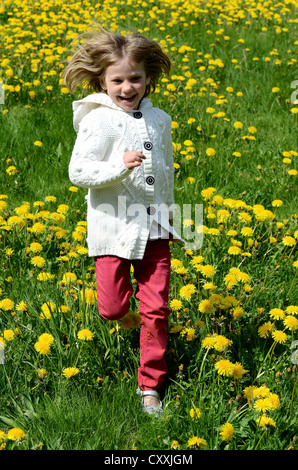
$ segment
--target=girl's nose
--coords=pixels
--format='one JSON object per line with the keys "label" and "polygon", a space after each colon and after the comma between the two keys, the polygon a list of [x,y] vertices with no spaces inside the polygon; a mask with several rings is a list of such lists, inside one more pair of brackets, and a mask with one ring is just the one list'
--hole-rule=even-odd
{"label": "girl's nose", "polygon": [[130,91],[132,87],[131,83],[128,81],[124,81],[122,85],[123,91],[126,92]]}

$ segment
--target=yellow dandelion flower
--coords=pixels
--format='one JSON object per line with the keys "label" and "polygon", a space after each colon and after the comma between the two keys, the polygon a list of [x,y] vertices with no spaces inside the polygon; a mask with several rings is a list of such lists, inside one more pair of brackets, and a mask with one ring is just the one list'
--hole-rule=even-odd
{"label": "yellow dandelion flower", "polygon": [[40,318],[45,319],[45,318],[50,319],[51,317],[51,313],[56,309],[56,305],[54,303],[50,302],[47,302],[43,304],[41,308],[42,312],[40,315]]}
{"label": "yellow dandelion flower", "polygon": [[258,397],[268,397],[270,394],[270,389],[265,385],[258,387],[253,387],[253,398]]}
{"label": "yellow dandelion flower", "polygon": [[92,305],[96,303],[97,298],[97,294],[96,290],[90,288],[86,288],[85,290],[81,292],[81,295],[82,299],[85,298],[85,301],[87,305]]}
{"label": "yellow dandelion flower", "polygon": [[40,378],[44,378],[47,374],[48,373],[46,369],[42,368],[40,369],[38,369],[38,377]]}
{"label": "yellow dandelion flower", "polygon": [[37,280],[41,281],[45,281],[52,280],[54,279],[55,275],[49,273],[43,272],[39,274],[38,273]]}
{"label": "yellow dandelion flower", "polygon": [[244,236],[252,236],[253,234],[253,229],[250,227],[243,227],[241,230],[241,234]]}
{"label": "yellow dandelion flower", "polygon": [[200,419],[202,414],[200,409],[198,408],[192,408],[189,412],[189,414],[192,420]]}
{"label": "yellow dandelion flower", "polygon": [[295,315],[298,314],[298,306],[290,305],[286,308],[286,313],[291,315]]}
{"label": "yellow dandelion flower", "polygon": [[217,351],[222,352],[232,344],[232,340],[230,340],[224,336],[222,335],[214,335],[214,347]]}
{"label": "yellow dandelion flower", "polygon": [[274,393],[270,393],[267,398],[271,404],[271,409],[275,410],[279,408],[280,406],[280,400],[278,395]]}
{"label": "yellow dandelion flower", "polygon": [[285,318],[285,313],[282,309],[278,308],[274,308],[270,310],[269,315],[272,319],[277,320],[281,320]]}
{"label": "yellow dandelion flower", "polygon": [[192,294],[196,291],[196,287],[192,284],[188,284],[186,285],[181,287],[179,293],[180,297],[181,297],[184,299],[188,300],[190,299]]}
{"label": "yellow dandelion flower", "polygon": [[37,242],[32,242],[29,247],[29,250],[34,253],[38,253],[42,251],[43,249],[43,248],[41,244]]}
{"label": "yellow dandelion flower", "polygon": [[216,190],[214,187],[210,187],[208,188],[207,188],[201,191],[201,194],[205,201],[206,199],[206,201],[210,200],[213,194]]}
{"label": "yellow dandelion flower", "polygon": [[224,359],[217,361],[215,364],[215,368],[218,372],[218,374],[223,376],[230,377],[233,375],[233,371],[234,367],[232,362],[226,359]]}
{"label": "yellow dandelion flower", "polygon": [[46,196],[45,199],[46,202],[56,202],[57,198],[54,196]]}
{"label": "yellow dandelion flower", "polygon": [[234,426],[230,423],[228,422],[221,426],[220,436],[223,441],[228,441],[232,440],[235,431],[234,430]]}
{"label": "yellow dandelion flower", "polygon": [[292,315],[288,315],[283,321],[285,327],[291,331],[296,331],[294,330],[298,329],[298,319]]}
{"label": "yellow dandelion flower", "polygon": [[11,341],[15,338],[15,334],[13,330],[9,329],[6,329],[5,331],[4,329],[3,336],[6,341]]}
{"label": "yellow dandelion flower", "polygon": [[38,268],[44,267],[46,262],[44,258],[40,256],[36,256],[32,258],[31,263],[32,264],[36,267],[40,267]]}
{"label": "yellow dandelion flower", "polygon": [[190,176],[191,177],[187,177],[186,179],[186,183],[187,182],[191,184],[194,184],[195,182],[195,178]]}
{"label": "yellow dandelion flower", "polygon": [[7,432],[7,439],[15,441],[19,441],[25,438],[26,436],[25,432],[20,428],[16,427],[15,427],[11,429]]}
{"label": "yellow dandelion flower", "polygon": [[294,246],[296,245],[296,241],[293,237],[289,236],[285,236],[284,238],[283,236],[282,243],[286,246]]}
{"label": "yellow dandelion flower", "polygon": [[12,165],[10,166],[6,169],[6,172],[10,175],[16,175],[14,174],[18,173],[18,171],[16,167]]}
{"label": "yellow dandelion flower", "polygon": [[235,129],[239,129],[243,128],[243,124],[239,121],[236,121],[233,125]]}
{"label": "yellow dandelion flower", "polygon": [[206,155],[210,157],[215,156],[216,152],[213,148],[207,148],[206,151]]}
{"label": "yellow dandelion flower", "polygon": [[279,200],[275,200],[272,202],[272,206],[275,207],[279,207],[283,205],[283,201]]}
{"label": "yellow dandelion flower", "polygon": [[19,302],[16,306],[16,310],[18,311],[25,312],[29,309],[28,308],[27,304],[23,301]]}
{"label": "yellow dandelion flower", "polygon": [[0,309],[7,311],[15,309],[14,308],[14,303],[11,299],[7,298],[0,300]]}
{"label": "yellow dandelion flower", "polygon": [[204,299],[199,303],[199,307],[198,308],[201,313],[210,314],[212,312],[213,308],[213,304],[208,299]]}
{"label": "yellow dandelion flower", "polygon": [[260,417],[256,419],[257,424],[261,427],[266,427],[271,426],[276,427],[276,423],[272,418],[265,415],[261,415]]}
{"label": "yellow dandelion flower", "polygon": [[215,339],[213,335],[208,335],[203,339],[201,343],[203,348],[208,349],[212,349],[214,346]]}
{"label": "yellow dandelion flower", "polygon": [[49,355],[50,353],[50,345],[48,342],[39,340],[34,345],[34,347],[39,354],[44,355]]}
{"label": "yellow dandelion flower", "polygon": [[203,259],[203,257],[199,255],[198,256],[194,256],[191,261],[191,264],[194,265],[202,263]]}
{"label": "yellow dandelion flower", "polygon": [[16,216],[10,216],[7,222],[8,226],[16,226],[20,228],[24,227],[25,226],[25,222],[22,217]]}
{"label": "yellow dandelion flower", "polygon": [[187,341],[192,341],[194,340],[196,336],[196,332],[195,329],[190,327],[191,328],[183,328],[180,333],[180,336],[184,338],[185,337]]}
{"label": "yellow dandelion flower", "polygon": [[31,227],[30,231],[35,234],[40,235],[38,234],[43,234],[45,231],[45,225],[39,222],[37,222]]}
{"label": "yellow dandelion flower", "polygon": [[234,319],[238,319],[242,317],[244,315],[244,311],[243,307],[238,306],[236,307],[235,308],[231,310],[232,316],[233,314]]}
{"label": "yellow dandelion flower", "polygon": [[87,329],[82,329],[84,330],[80,330],[77,335],[79,340],[92,340],[94,338],[94,334],[91,331]]}
{"label": "yellow dandelion flower", "polygon": [[262,338],[267,338],[270,334],[272,330],[273,326],[274,325],[270,322],[268,322],[262,325],[258,328],[258,335]]}
{"label": "yellow dandelion flower", "polygon": [[63,373],[64,377],[69,378],[73,377],[79,373],[79,369],[75,367],[70,367],[63,369],[62,375]]}
{"label": "yellow dandelion flower", "polygon": [[241,254],[241,249],[237,246],[233,246],[235,245],[231,246],[230,246],[228,250],[228,254],[232,255],[234,255],[232,256]]}
{"label": "yellow dandelion flower", "polygon": [[171,334],[180,333],[182,331],[183,327],[184,326],[180,325],[172,324],[171,326],[170,324],[169,330]]}
{"label": "yellow dandelion flower", "polygon": [[77,281],[77,277],[75,273],[70,272],[66,272],[63,276],[61,283],[61,284],[66,285],[74,283]]}
{"label": "yellow dandelion flower", "polygon": [[287,338],[287,334],[280,330],[275,330],[272,332],[272,336],[275,341],[279,343],[283,343],[286,342]]}
{"label": "yellow dandelion flower", "polygon": [[207,446],[207,443],[205,439],[195,436],[191,438],[189,438],[187,443],[187,447],[198,447],[198,448]]}
{"label": "yellow dandelion flower", "polygon": [[176,311],[182,310],[181,309],[183,305],[181,300],[177,299],[173,299],[170,303],[169,305],[171,309],[171,310]]}
{"label": "yellow dandelion flower", "polygon": [[216,269],[211,265],[205,265],[201,267],[200,271],[204,277],[205,277],[209,278],[214,276],[216,272]]}
{"label": "yellow dandelion flower", "polygon": [[272,409],[272,404],[268,399],[267,397],[265,398],[260,398],[255,401],[253,405],[254,408],[258,411],[264,413],[269,410]]}
{"label": "yellow dandelion flower", "polygon": [[178,259],[172,259],[171,262],[171,267],[175,270],[177,268],[182,266],[182,261]]}
{"label": "yellow dandelion flower", "polygon": [[237,362],[234,364],[233,373],[233,378],[236,380],[238,380],[242,378],[242,376],[248,372],[248,370],[245,370],[241,364],[242,363]]}
{"label": "yellow dandelion flower", "polygon": [[177,440],[173,440],[171,445],[171,449],[172,449],[176,450],[180,448],[180,445],[178,441]]}

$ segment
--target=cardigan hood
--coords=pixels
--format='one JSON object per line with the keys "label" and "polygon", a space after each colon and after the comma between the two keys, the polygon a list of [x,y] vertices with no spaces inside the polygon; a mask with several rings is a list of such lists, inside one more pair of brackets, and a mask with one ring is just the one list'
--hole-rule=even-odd
{"label": "cardigan hood", "polygon": [[[80,121],[91,111],[99,107],[105,107],[109,108],[126,113],[126,111],[116,105],[106,93],[95,93],[91,94],[80,100],[75,101],[72,103],[73,113],[73,125],[76,132],[78,132]],[[138,111],[145,111],[153,106],[150,100],[146,98],[143,98],[140,103]],[[137,111],[138,110],[133,110],[129,112]]]}

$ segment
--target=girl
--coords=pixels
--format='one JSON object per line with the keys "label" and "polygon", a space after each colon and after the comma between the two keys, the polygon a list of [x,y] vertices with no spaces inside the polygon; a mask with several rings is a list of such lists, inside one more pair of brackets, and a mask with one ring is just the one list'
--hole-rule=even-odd
{"label": "girl", "polygon": [[147,97],[155,89],[160,75],[170,72],[171,63],[158,44],[137,34],[126,37],[100,29],[81,45],[69,62],[64,72],[64,81],[72,93],[80,83],[93,92],[85,98],[73,102],[74,126],[77,136],[69,166],[69,176],[72,183],[78,186],[88,188],[87,205],[88,246],[89,256],[95,257],[97,286],[98,309],[101,316],[109,320],[118,320],[128,312],[133,291],[130,281],[130,269],[132,264],[137,285],[135,296],[139,301],[139,311],[141,318],[140,343],[140,366],[138,370],[138,391],[142,397],[143,410],[152,413],[162,412],[162,407],[158,391],[167,372],[165,357],[169,311],[168,298],[170,275],[170,260],[169,239],[180,239],[169,223],[169,208],[174,205],[173,188],[173,169],[171,127],[171,118],[163,111],[154,107]]}

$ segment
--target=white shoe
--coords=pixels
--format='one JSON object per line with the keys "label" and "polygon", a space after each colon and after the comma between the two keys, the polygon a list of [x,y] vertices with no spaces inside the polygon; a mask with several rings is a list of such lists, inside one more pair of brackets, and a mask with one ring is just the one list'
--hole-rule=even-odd
{"label": "white shoe", "polygon": [[[162,402],[161,402],[159,393],[154,390],[147,390],[143,391],[138,388],[137,390],[137,394],[140,394],[142,398],[142,408],[143,412],[146,412],[150,414],[156,414],[156,416],[160,416],[164,411],[162,407]],[[159,399],[159,406],[157,406],[145,405],[143,399],[146,396],[153,396]]]}

